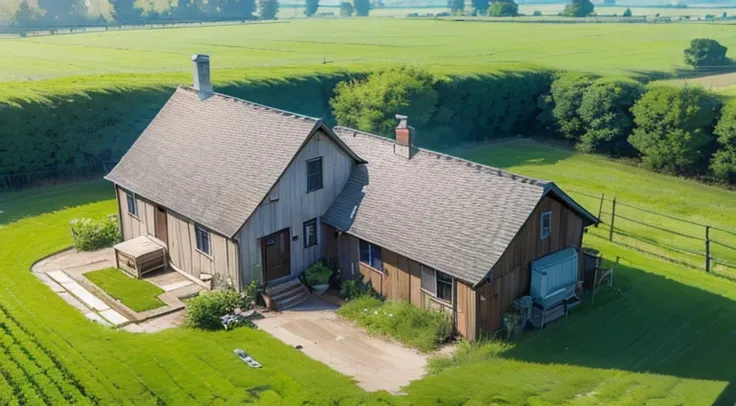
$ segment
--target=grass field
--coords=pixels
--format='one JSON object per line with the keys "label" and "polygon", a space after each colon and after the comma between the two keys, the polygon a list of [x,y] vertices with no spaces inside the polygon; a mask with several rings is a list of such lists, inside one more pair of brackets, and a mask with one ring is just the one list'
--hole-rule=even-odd
{"label": "grass field", "polygon": [[193,53],[204,52],[211,54],[215,81],[222,83],[250,77],[280,77],[286,74],[303,74],[344,69],[369,69],[392,64],[407,64],[426,67],[440,74],[467,74],[536,67],[588,71],[604,74],[644,75],[654,72],[670,72],[684,67],[682,53],[691,39],[698,37],[714,38],[727,47],[736,47],[736,31],[719,24],[544,24],[522,23],[477,23],[376,18],[355,19],[297,20],[283,23],[105,32],[0,40],[0,51],[13,57],[0,59],[0,80],[5,88],[0,98],[94,87],[190,83],[190,58]]}
{"label": "grass field", "polygon": [[[581,306],[567,319],[526,337],[513,346],[487,345],[438,373],[408,385],[403,397],[365,393],[344,377],[260,331],[241,329],[230,332],[203,332],[178,328],[155,334],[131,334],[107,329],[91,323],[47,289],[28,271],[32,261],[71,244],[67,223],[74,218],[99,216],[115,211],[114,195],[108,184],[98,181],[0,194],[0,278],[0,317],[3,334],[0,344],[0,404],[14,399],[21,404],[66,403],[78,398],[89,398],[98,403],[173,404],[220,404],[250,401],[263,404],[426,405],[488,404],[583,405],[611,404],[688,405],[733,404],[736,398],[736,352],[733,323],[736,316],[736,285],[731,281],[665,262],[606,242],[594,232],[585,236],[585,243],[601,250],[606,258],[622,257],[615,284],[623,293],[605,289],[592,305]],[[460,152],[477,160],[558,182],[563,186],[589,192],[614,193],[632,202],[698,220],[734,224],[736,217],[728,208],[734,193],[675,178],[656,175],[607,160],[520,140]],[[237,346],[245,349],[265,365],[264,370],[250,370],[231,353]]]}
{"label": "grass field", "polygon": [[87,273],[84,276],[101,289],[134,311],[139,312],[155,309],[165,304],[157,297],[165,291],[147,281],[143,280],[134,279],[125,275],[122,271],[115,268],[108,268]]}

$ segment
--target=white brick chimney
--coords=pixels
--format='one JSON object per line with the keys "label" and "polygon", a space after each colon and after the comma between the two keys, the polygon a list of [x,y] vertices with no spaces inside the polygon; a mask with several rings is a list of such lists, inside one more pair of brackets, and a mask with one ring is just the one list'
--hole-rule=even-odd
{"label": "white brick chimney", "polygon": [[200,100],[205,100],[213,95],[213,91],[210,74],[210,59],[209,55],[197,54],[192,56],[194,68],[193,77],[193,87],[199,92]]}
{"label": "white brick chimney", "polygon": [[396,138],[395,136],[396,141],[394,147],[394,153],[410,160],[416,151],[414,144],[414,128],[410,127],[407,122],[408,118],[407,116],[397,114],[396,117],[399,121],[399,123],[395,130]]}

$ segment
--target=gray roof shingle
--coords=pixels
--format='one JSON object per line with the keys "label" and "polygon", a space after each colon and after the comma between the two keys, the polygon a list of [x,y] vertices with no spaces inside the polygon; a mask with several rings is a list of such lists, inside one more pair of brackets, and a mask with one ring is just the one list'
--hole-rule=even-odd
{"label": "gray roof shingle", "polygon": [[[473,284],[479,284],[501,256],[542,198],[551,190],[560,195],[576,208],[584,211],[553,184],[507,172],[454,157],[421,149],[410,159],[394,154],[394,140],[336,126],[334,130],[356,154],[367,160],[368,164],[356,165],[343,191],[325,215],[323,221],[351,234]],[[583,215],[593,222],[598,220],[585,211]]]}
{"label": "gray roof shingle", "polygon": [[333,133],[318,120],[217,94],[201,102],[196,90],[180,86],[166,104],[106,179],[170,209],[228,237],[235,235],[286,169],[299,150],[313,132],[323,127],[329,135]]}

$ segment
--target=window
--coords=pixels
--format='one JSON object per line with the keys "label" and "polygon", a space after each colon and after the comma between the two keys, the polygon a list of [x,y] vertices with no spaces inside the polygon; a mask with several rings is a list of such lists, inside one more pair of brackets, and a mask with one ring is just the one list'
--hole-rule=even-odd
{"label": "window", "polygon": [[377,270],[382,271],[381,248],[375,245],[362,240],[361,239],[359,244],[360,248],[360,262],[370,266]]}
{"label": "window", "polygon": [[308,221],[303,224],[304,234],[304,248],[307,248],[318,245],[317,238],[317,219],[313,219]]}
{"label": "window", "polygon": [[541,220],[540,239],[546,239],[550,235],[552,224],[551,211],[546,211],[541,214]]}
{"label": "window", "polygon": [[421,286],[423,290],[441,300],[447,302],[452,303],[453,299],[453,278],[448,275],[425,266],[422,266],[421,281]]}
{"label": "window", "polygon": [[323,188],[323,179],[322,162],[322,158],[321,157],[313,159],[307,161],[307,192],[315,191]]}
{"label": "window", "polygon": [[196,243],[198,250],[208,255],[210,254],[210,235],[208,230],[203,227],[199,225],[195,225]]}
{"label": "window", "polygon": [[138,217],[137,201],[136,197],[133,193],[127,192],[126,195],[128,211],[128,213],[132,215]]}

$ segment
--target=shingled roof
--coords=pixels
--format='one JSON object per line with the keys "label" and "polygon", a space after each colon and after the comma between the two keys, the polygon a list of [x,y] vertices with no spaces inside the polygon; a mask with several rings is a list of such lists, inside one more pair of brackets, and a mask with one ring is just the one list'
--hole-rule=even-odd
{"label": "shingled roof", "polygon": [[368,164],[356,165],[344,189],[322,220],[338,229],[476,285],[481,282],[499,259],[543,197],[548,194],[553,194],[586,219],[588,224],[597,223],[597,219],[565,194],[553,183],[534,179],[420,148],[410,160],[393,153],[395,141],[347,128],[337,127],[333,130],[357,154],[367,160]]}
{"label": "shingled roof", "polygon": [[[179,87],[166,104],[106,179],[228,237],[233,237],[255,210],[312,134],[321,129],[343,146],[342,142],[318,119],[302,116],[216,93],[202,102],[196,90],[186,87]],[[359,162],[363,161],[346,147],[346,151]]]}

